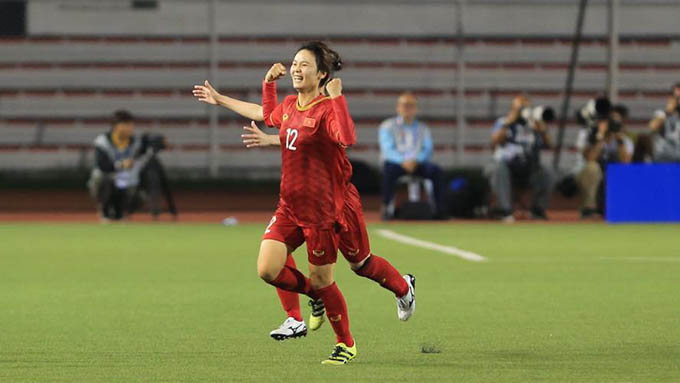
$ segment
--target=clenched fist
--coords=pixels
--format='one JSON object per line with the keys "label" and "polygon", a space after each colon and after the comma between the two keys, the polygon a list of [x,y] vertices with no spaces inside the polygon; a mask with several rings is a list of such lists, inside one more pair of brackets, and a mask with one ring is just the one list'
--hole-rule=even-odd
{"label": "clenched fist", "polygon": [[335,98],[340,96],[342,93],[342,83],[340,78],[335,78],[328,82],[326,86],[326,90],[328,94],[331,98]]}
{"label": "clenched fist", "polygon": [[275,81],[284,76],[286,72],[286,69],[284,65],[280,63],[275,63],[270,69],[267,73],[265,77],[265,82],[270,82]]}

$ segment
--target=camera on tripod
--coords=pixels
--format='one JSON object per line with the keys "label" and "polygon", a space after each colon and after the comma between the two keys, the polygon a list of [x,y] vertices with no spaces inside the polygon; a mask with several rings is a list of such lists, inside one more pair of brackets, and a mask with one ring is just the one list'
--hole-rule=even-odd
{"label": "camera on tripod", "polygon": [[166,140],[164,136],[159,134],[147,134],[145,137],[149,147],[153,152],[155,154],[167,147]]}

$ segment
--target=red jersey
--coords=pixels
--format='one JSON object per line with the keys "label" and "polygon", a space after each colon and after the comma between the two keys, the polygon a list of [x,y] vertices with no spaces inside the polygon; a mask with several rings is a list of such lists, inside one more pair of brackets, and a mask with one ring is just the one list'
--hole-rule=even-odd
{"label": "red jersey", "polygon": [[282,167],[279,204],[296,224],[302,227],[331,228],[336,221],[345,227],[342,211],[347,185],[352,172],[345,148],[355,142],[354,125],[349,113],[344,95],[333,99],[321,95],[302,108],[298,105],[296,96],[287,96],[282,103],[277,105],[276,82],[263,82],[263,111],[264,119],[268,126],[279,128],[282,158]]}

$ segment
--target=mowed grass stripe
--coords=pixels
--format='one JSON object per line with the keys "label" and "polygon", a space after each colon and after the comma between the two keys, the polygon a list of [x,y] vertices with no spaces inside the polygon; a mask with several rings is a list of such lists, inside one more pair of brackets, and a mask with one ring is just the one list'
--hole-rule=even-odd
{"label": "mowed grass stripe", "polygon": [[[603,260],[599,257],[677,258],[678,226],[536,225],[433,225],[409,224],[371,225],[369,232],[384,228],[423,240],[474,251],[489,257],[493,262],[465,262],[372,235],[372,250],[387,259],[403,273],[412,272],[418,277],[418,311],[407,323],[398,322],[393,294],[351,271],[341,257],[336,268],[336,279],[347,300],[353,335],[357,339],[358,357],[347,366],[332,368],[319,364],[332,350],[334,338],[329,325],[294,342],[277,343],[267,333],[286,319],[273,288],[257,278],[255,261],[264,224],[228,227],[214,225],[0,225],[0,324],[0,382],[109,382],[134,381],[211,382],[352,381],[371,382],[416,381],[439,382],[676,382],[680,376],[680,329],[680,295],[677,291],[680,264],[673,262],[624,262]],[[307,273],[304,247],[294,254],[301,269]],[[301,299],[305,319],[309,314],[305,299]]]}

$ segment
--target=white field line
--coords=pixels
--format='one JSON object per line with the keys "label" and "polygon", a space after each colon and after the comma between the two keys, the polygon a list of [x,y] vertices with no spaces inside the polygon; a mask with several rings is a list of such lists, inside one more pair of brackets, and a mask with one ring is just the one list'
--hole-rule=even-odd
{"label": "white field line", "polygon": [[395,241],[406,244],[431,250],[438,251],[447,254],[456,256],[462,259],[474,262],[482,262],[487,261],[487,258],[475,253],[454,247],[446,246],[396,233],[390,230],[382,229],[377,230],[378,234],[385,238],[394,240]]}

